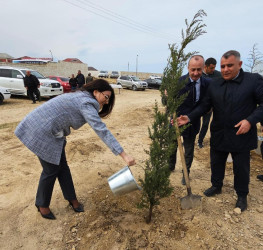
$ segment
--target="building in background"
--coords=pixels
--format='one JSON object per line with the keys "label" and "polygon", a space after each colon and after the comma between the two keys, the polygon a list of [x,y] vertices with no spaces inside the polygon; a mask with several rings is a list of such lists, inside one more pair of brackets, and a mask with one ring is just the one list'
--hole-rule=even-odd
{"label": "building in background", "polygon": [[8,54],[6,53],[0,53],[0,62],[12,63],[12,61],[14,58]]}
{"label": "building in background", "polygon": [[65,58],[67,59],[62,60],[66,62],[79,63],[84,63],[77,58]]}

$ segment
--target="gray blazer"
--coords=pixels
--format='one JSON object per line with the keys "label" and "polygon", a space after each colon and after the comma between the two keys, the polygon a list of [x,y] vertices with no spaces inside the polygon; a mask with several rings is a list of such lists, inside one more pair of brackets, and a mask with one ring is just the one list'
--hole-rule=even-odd
{"label": "gray blazer", "polygon": [[20,123],[15,130],[15,134],[23,143],[27,147],[40,158],[52,164],[59,165],[65,137],[70,134],[70,128],[78,129],[86,123],[88,123],[102,140],[111,150],[116,155],[120,154],[123,150],[121,146],[104,124],[98,114],[100,107],[96,99],[87,91],[77,91],[79,92],[63,94],[46,102],[42,105],[38,107],[26,116]]}

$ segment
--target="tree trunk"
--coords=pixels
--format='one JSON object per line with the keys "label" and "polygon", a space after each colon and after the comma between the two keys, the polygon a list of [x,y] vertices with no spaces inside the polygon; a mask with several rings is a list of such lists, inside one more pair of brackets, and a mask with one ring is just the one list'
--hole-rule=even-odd
{"label": "tree trunk", "polygon": [[152,214],[153,206],[154,205],[150,204],[149,213],[146,219],[146,223],[149,224],[151,222]]}

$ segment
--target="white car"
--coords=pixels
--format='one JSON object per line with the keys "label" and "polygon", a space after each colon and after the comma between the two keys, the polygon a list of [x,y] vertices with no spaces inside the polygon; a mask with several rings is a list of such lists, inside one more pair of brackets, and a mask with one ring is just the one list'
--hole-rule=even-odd
{"label": "white car", "polygon": [[8,90],[7,88],[0,87],[0,106],[2,104],[4,100],[10,99],[11,94]]}
{"label": "white car", "polygon": [[23,95],[27,96],[27,91],[25,87],[24,88],[24,83],[23,79],[26,75],[26,71],[31,71],[31,74],[36,76],[38,79],[40,83],[40,87],[39,89],[41,97],[57,96],[58,95],[63,93],[63,89],[58,81],[53,80],[45,78],[45,77],[38,72],[37,71],[26,68],[22,68],[6,66],[0,66],[0,87],[3,87],[8,89],[12,95]]}
{"label": "white car", "polygon": [[98,77],[103,78],[108,78],[108,75],[109,77],[108,71],[105,71],[103,70],[99,72]]}

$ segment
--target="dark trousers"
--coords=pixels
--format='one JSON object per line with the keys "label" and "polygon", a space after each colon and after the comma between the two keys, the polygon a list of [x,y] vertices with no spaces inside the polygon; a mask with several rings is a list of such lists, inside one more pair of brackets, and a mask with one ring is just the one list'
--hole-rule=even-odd
{"label": "dark trousers", "polygon": [[54,185],[57,177],[63,193],[63,195],[66,200],[72,200],[76,199],[76,196],[73,182],[70,170],[66,160],[65,149],[65,144],[62,153],[61,160],[59,165],[52,164],[45,161],[39,158],[41,164],[43,168],[43,170],[40,177],[39,184],[36,197],[36,205],[42,207],[49,207],[53,190]]}
{"label": "dark trousers", "polygon": [[[189,174],[190,172],[190,170],[193,159],[194,153],[195,137],[197,136],[187,137],[183,136],[183,140],[184,152],[186,164],[188,172]],[[174,170],[175,168],[176,161],[177,155],[177,148],[176,148],[174,153],[171,155],[169,165],[170,170]]]}
{"label": "dark trousers", "polygon": [[36,102],[36,100],[40,100],[40,93],[38,89],[39,88],[28,88],[28,95],[30,99],[34,102]]}
{"label": "dark trousers", "polygon": [[210,112],[206,114],[202,117],[202,125],[201,129],[199,133],[198,143],[202,144],[208,129],[210,120],[212,113],[213,112]]}
{"label": "dark trousers", "polygon": [[[230,152],[233,160],[234,185],[234,188],[238,196],[246,196],[249,192],[249,188],[250,162],[250,151],[246,151],[244,152]],[[211,148],[210,150],[211,164],[211,172],[212,170],[211,181],[213,186],[221,188],[223,185],[223,180],[225,175],[225,171],[226,163],[229,152],[224,152],[216,150]]]}

